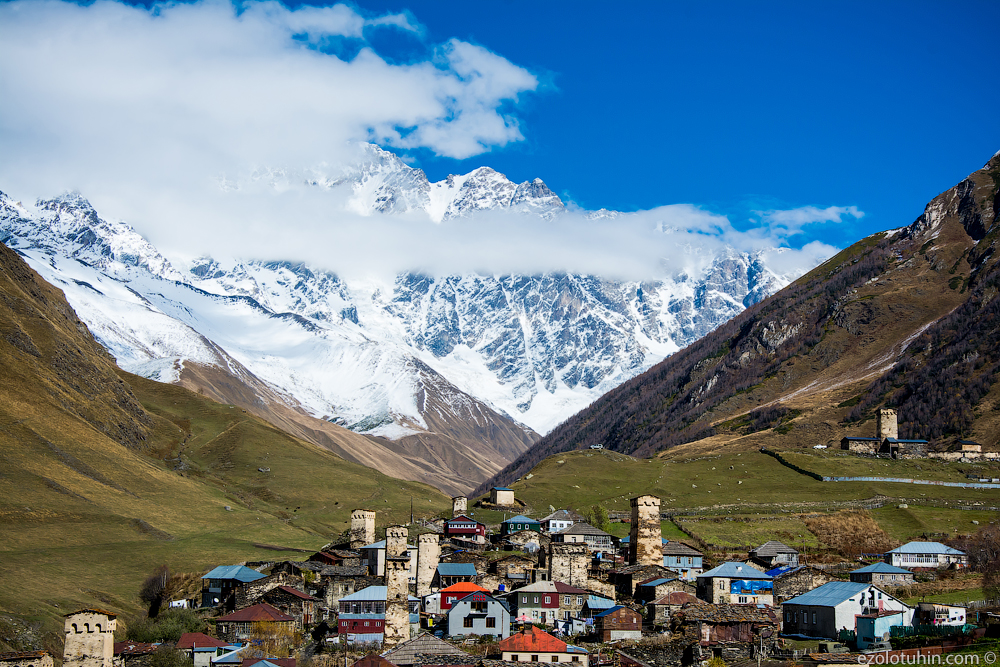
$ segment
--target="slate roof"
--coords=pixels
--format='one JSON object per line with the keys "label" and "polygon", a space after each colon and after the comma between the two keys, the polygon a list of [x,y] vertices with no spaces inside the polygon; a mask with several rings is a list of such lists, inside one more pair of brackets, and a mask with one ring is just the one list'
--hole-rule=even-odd
{"label": "slate roof", "polygon": [[590,524],[583,522],[578,522],[556,533],[560,535],[594,535],[611,537],[610,534],[595,527]]}
{"label": "slate roof", "polygon": [[129,656],[139,656],[153,654],[159,647],[160,643],[146,643],[131,641],[113,642],[113,655],[118,656],[122,655]]}
{"label": "slate roof", "polygon": [[670,541],[663,545],[662,550],[663,555],[672,556],[702,556],[703,553],[681,542],[675,541]]}
{"label": "slate roof", "polygon": [[322,576],[335,576],[348,577],[367,576],[368,569],[363,566],[343,566],[325,565],[317,572]]}
{"label": "slate roof", "polygon": [[202,579],[221,579],[236,580],[245,583],[251,582],[266,577],[261,573],[241,565],[236,565],[232,566],[219,566],[215,568],[202,577]]}
{"label": "slate roof", "polygon": [[833,607],[867,590],[872,585],[868,583],[836,581],[825,584],[794,598],[786,601],[785,605],[793,604],[815,606]]}
{"label": "slate roof", "polygon": [[774,625],[778,623],[778,619],[769,608],[754,605],[716,604],[697,604],[686,607],[683,611],[685,621],[699,621],[718,624],[737,623],[754,623]]}
{"label": "slate roof", "polygon": [[262,603],[237,611],[217,619],[220,622],[253,622],[264,621],[281,622],[294,621],[293,617],[281,612],[269,604],[265,603]]}
{"label": "slate roof", "polygon": [[673,591],[649,603],[655,605],[682,605],[690,603],[700,603],[701,601],[692,594],[682,591]]}
{"label": "slate roof", "polygon": [[571,521],[575,522],[580,521],[584,521],[585,517],[572,510],[566,509],[562,509],[556,511],[540,520],[542,522],[554,520],[557,521]]}
{"label": "slate roof", "polygon": [[799,552],[793,548],[775,540],[771,540],[749,552],[757,556],[775,556],[779,554],[798,554]]}
{"label": "slate roof", "polygon": [[308,594],[289,586],[284,585],[271,590],[279,590],[289,594],[302,600],[318,602],[318,599]]}
{"label": "slate roof", "polygon": [[475,657],[428,633],[422,633],[413,638],[401,643],[392,649],[384,652],[381,656],[394,665],[405,667],[416,663],[417,659],[423,656],[458,656],[468,659],[470,663],[475,660]]}
{"label": "slate roof", "polygon": [[883,562],[879,562],[868,566],[854,570],[849,574],[866,574],[870,573],[891,574],[913,574],[908,570],[896,567]]}
{"label": "slate roof", "polygon": [[762,571],[743,563],[735,562],[726,562],[719,566],[703,573],[697,577],[698,579],[716,577],[725,577],[739,579],[761,579],[768,580],[773,578]]}
{"label": "slate roof", "polygon": [[650,564],[643,564],[639,563],[612,570],[609,573],[616,574],[622,574],[627,575],[636,573],[648,569],[655,569],[663,573],[679,574],[674,571],[662,565]]}
{"label": "slate roof", "polygon": [[437,568],[438,574],[442,576],[477,576],[476,566],[472,563],[440,563]]}
{"label": "slate roof", "polygon": [[965,555],[963,552],[938,542],[912,541],[888,552],[889,553],[912,554],[937,554],[960,555]]}

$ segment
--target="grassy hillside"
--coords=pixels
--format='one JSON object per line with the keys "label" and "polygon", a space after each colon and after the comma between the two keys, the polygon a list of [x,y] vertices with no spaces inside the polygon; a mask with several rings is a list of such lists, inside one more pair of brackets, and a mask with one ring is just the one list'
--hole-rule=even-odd
{"label": "grassy hillside", "polygon": [[321,546],[348,527],[350,510],[359,506],[377,510],[379,525],[407,521],[411,498],[417,516],[437,514],[450,507],[449,499],[427,485],[393,479],[291,436],[233,406],[216,403],[180,387],[151,382],[119,371],[65,302],[61,293],[45,283],[5,246],[0,246],[0,413],[0,621],[1,631],[11,622],[39,623],[39,629],[19,637],[13,632],[0,632],[0,650],[37,647],[42,635],[45,647],[60,652],[62,615],[84,605],[94,605],[129,614],[141,610],[137,592],[143,579],[158,565],[167,564],[173,572],[202,573],[216,564],[298,557]]}

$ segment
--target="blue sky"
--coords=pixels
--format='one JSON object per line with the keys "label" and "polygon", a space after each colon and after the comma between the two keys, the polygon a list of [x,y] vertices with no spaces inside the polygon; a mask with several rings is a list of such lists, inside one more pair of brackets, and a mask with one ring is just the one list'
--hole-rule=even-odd
{"label": "blue sky", "polygon": [[[525,141],[466,160],[436,159],[426,150],[417,162],[434,179],[487,164],[519,181],[539,176],[560,194],[590,209],[607,208],[629,211],[685,201],[727,213],[738,227],[754,210],[803,206],[854,205],[866,213],[863,219],[821,234],[839,246],[869,232],[907,224],[919,215],[927,201],[979,167],[1000,148],[999,2],[640,2],[636,3],[502,2],[418,2],[397,3],[363,2],[359,7],[377,13],[408,9],[426,29],[425,41],[435,43],[453,37],[481,44],[541,77],[543,84],[517,107]],[[382,38],[403,43],[398,53],[405,59],[415,40],[407,35],[382,33]]]}
{"label": "blue sky", "polygon": [[[773,246],[793,247],[802,256],[786,262],[794,274],[871,232],[910,224],[929,200],[984,164],[1000,147],[1000,84],[997,66],[999,2],[764,2],[669,3],[376,1],[318,6],[223,0],[131,5],[111,0],[83,4],[53,0],[0,2],[0,190],[27,201],[75,188],[91,199],[103,214],[127,220],[154,242],[191,254],[229,245],[235,254],[276,252],[276,236],[286,257],[336,262],[352,255],[372,264],[371,250],[330,254],[343,240],[380,234],[402,238],[392,267],[413,265],[413,256],[465,257],[491,271],[633,268],[636,248],[646,251],[641,275],[658,272],[662,256],[712,237],[712,252],[726,244],[744,251]],[[436,181],[486,165],[519,182],[540,177],[565,200],[585,210],[605,208],[638,214],[597,224],[570,219],[547,227],[506,218],[493,224],[511,232],[515,251],[478,232],[486,226],[453,222],[445,230],[359,217],[309,193],[219,188],[219,183],[252,183],[263,169],[332,169],[350,161],[350,143],[367,139],[391,149]],[[577,237],[574,257],[550,261],[569,234]],[[528,245],[536,251],[528,265],[509,261]],[[652,236],[665,227],[685,230],[684,237]],[[605,245],[620,236],[615,255]]]}

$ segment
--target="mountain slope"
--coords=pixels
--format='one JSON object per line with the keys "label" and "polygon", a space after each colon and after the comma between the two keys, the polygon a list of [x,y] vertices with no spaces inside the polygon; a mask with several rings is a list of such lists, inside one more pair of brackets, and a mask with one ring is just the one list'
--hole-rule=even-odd
{"label": "mountain slope", "polygon": [[[480,487],[478,494],[492,484],[509,484],[547,456],[600,443],[613,450],[646,457],[676,445],[704,439],[708,449],[739,440],[749,431],[765,429],[794,418],[797,411],[816,411],[821,417],[802,416],[791,423],[802,446],[804,433],[821,425],[822,436],[809,435],[809,444],[832,444],[844,435],[855,433],[882,403],[900,409],[900,433],[915,437],[976,436],[991,448],[997,445],[995,432],[976,428],[977,418],[991,419],[976,408],[998,376],[998,300],[997,213],[1000,153],[984,167],[928,204],[924,214],[908,227],[874,235],[855,244],[768,299],[752,307],[647,372],[628,381],[561,425],[495,478]],[[838,426],[832,426],[830,408],[846,400]]]}
{"label": "mountain slope", "polygon": [[[200,259],[175,265],[124,222],[105,220],[81,195],[69,194],[26,207],[0,194],[0,240],[21,252],[32,267],[61,289],[97,338],[127,371],[162,381],[175,382],[244,408],[293,433],[366,465],[383,460],[393,475],[430,482],[451,493],[465,492],[500,470],[564,418],[786,284],[755,255],[727,250],[705,262],[702,270],[667,274],[647,282],[607,280],[598,276],[572,274],[431,276],[407,272],[387,281],[347,281],[328,269],[275,259]],[[275,184],[302,178],[313,187],[347,194],[348,205],[369,216],[419,210],[442,221],[484,210],[504,210],[543,218],[561,214],[563,204],[540,180],[516,184],[486,167],[436,183],[377,147],[366,147],[358,164],[333,176],[272,171],[254,177]],[[336,425],[372,437],[347,446]]]}
{"label": "mountain slope", "polygon": [[[273,546],[312,550],[347,528],[353,507],[378,509],[380,525],[407,520],[411,501],[418,516],[434,515],[449,507],[448,498],[426,485],[394,479],[380,471],[348,462],[324,449],[295,438],[233,406],[217,403],[183,388],[152,381],[120,371],[55,288],[45,283],[14,251],[0,245],[0,457],[0,537],[3,565],[0,569],[0,610],[44,622],[47,649],[58,650],[65,611],[90,605],[133,614],[141,605],[136,595],[144,578],[158,565],[167,564],[173,572],[203,572],[217,564],[275,557]],[[10,637],[0,637],[0,650]]]}

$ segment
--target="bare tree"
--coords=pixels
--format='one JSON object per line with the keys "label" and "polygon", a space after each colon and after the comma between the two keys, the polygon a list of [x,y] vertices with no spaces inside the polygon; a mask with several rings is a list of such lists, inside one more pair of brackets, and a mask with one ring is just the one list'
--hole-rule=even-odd
{"label": "bare tree", "polygon": [[139,596],[141,600],[149,605],[148,618],[155,618],[159,613],[167,588],[168,581],[170,580],[170,573],[167,565],[161,565],[145,580],[140,590]]}

